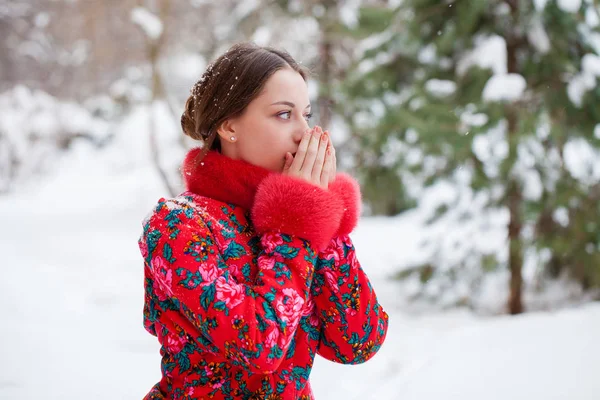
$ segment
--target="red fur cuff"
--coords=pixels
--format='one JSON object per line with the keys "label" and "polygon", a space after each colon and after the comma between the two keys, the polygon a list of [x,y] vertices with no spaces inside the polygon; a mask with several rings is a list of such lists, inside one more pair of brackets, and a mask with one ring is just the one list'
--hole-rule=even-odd
{"label": "red fur cuff", "polygon": [[253,223],[257,232],[262,233],[273,231],[297,236],[310,241],[317,251],[323,250],[337,231],[344,211],[343,200],[329,191],[300,179],[280,174],[272,174],[264,179],[257,188],[251,213]]}
{"label": "red fur cuff", "polygon": [[338,173],[334,182],[329,186],[329,190],[337,197],[342,200],[344,206],[344,210],[339,228],[335,236],[349,235],[356,226],[361,213],[361,194],[360,187],[357,181],[349,175],[342,173]]}

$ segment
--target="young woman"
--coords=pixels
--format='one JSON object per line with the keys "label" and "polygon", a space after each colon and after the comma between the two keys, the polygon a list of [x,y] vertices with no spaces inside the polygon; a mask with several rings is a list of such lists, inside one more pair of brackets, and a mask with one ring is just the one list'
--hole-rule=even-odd
{"label": "young woman", "polygon": [[308,377],[316,354],[338,363],[355,364],[367,361],[378,351],[386,336],[388,319],[357,259],[349,234],[355,227],[361,210],[359,185],[346,174],[336,174],[334,149],[327,131],[309,127],[310,109],[305,70],[283,51],[239,43],[212,64],[193,88],[181,120],[184,132],[204,145],[188,152],[181,168],[187,191],[172,199],[161,199],[145,221],[139,244],[145,263],[144,327],[162,344],[162,378],[144,398],[150,399],[313,399]]}

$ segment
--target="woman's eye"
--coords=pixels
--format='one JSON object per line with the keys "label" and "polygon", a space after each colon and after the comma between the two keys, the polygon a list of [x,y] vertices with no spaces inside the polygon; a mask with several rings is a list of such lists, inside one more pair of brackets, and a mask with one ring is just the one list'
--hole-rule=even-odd
{"label": "woman's eye", "polygon": [[308,113],[310,114],[306,114],[305,117],[305,118],[307,121],[311,119],[313,115],[312,113]]}
{"label": "woman's eye", "polygon": [[[291,111],[284,111],[286,112],[279,113],[278,116],[283,118],[284,119],[290,119],[291,117]],[[287,115],[287,117],[282,117],[286,115]]]}

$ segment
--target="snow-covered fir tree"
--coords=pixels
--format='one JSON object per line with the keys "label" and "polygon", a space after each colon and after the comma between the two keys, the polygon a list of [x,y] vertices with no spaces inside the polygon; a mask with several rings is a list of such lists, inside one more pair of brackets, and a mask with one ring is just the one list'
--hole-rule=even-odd
{"label": "snow-covered fir tree", "polygon": [[[600,161],[600,84],[600,53],[599,8],[590,1],[463,1],[405,0],[391,13],[382,13],[378,24],[371,23],[372,32],[363,59],[349,79],[347,92],[355,102],[351,118],[366,150],[365,174],[379,175],[379,189],[403,186],[416,200],[423,194],[422,187],[433,184],[452,183],[452,190],[437,201],[430,223],[452,223],[457,227],[479,221],[464,237],[449,238],[440,231],[431,246],[443,248],[450,240],[454,247],[447,245],[444,255],[415,269],[423,282],[443,281],[448,288],[458,277],[471,276],[466,292],[477,290],[483,271],[510,271],[508,310],[512,313],[522,312],[523,272],[533,282],[568,274],[586,289],[600,287]],[[507,237],[503,251],[486,250],[485,237],[490,217],[502,221]],[[374,211],[391,213],[397,211],[393,202],[386,209],[377,198],[368,198],[377,206]]]}

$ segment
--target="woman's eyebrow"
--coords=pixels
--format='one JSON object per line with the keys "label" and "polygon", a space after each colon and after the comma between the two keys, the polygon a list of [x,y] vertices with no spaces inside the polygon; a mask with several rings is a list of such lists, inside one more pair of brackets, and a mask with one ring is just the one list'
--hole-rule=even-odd
{"label": "woman's eyebrow", "polygon": [[[286,105],[292,108],[296,107],[295,106],[295,104],[291,102],[287,101],[280,101],[270,104],[273,105]],[[312,106],[309,104],[304,108],[306,109]]]}

